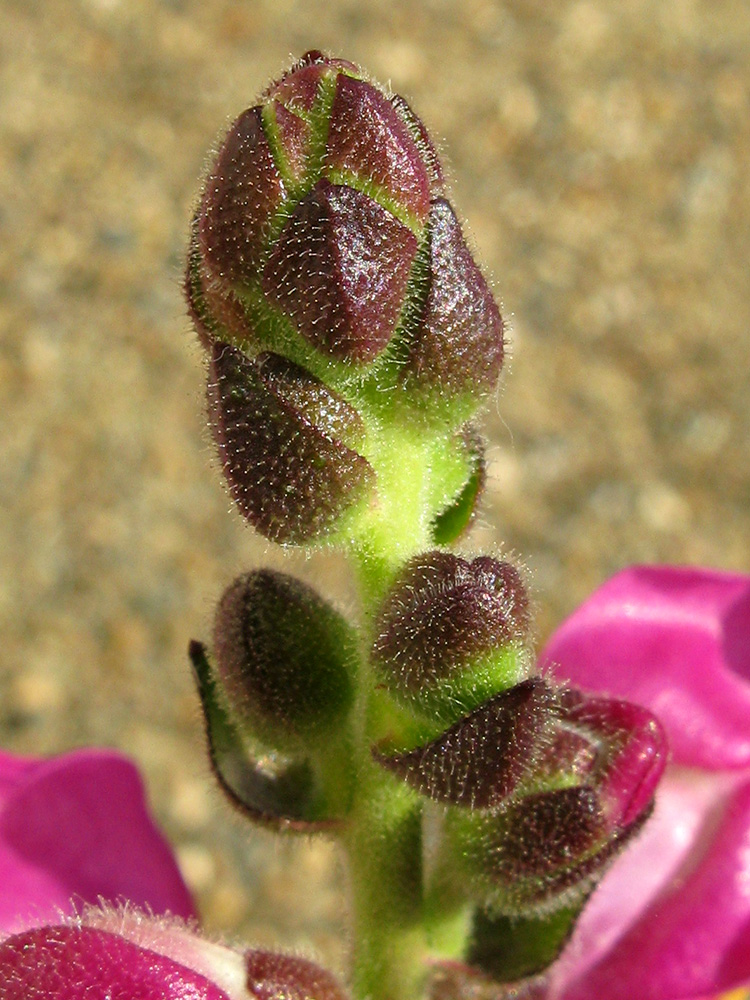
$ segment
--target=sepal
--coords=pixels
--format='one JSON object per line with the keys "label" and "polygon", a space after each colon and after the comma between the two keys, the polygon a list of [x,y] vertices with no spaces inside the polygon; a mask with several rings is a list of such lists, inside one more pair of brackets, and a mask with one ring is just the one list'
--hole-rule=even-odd
{"label": "sepal", "polygon": [[572,934],[577,919],[588,897],[584,896],[571,905],[561,907],[551,913],[520,915],[496,913],[479,906],[474,913],[466,960],[469,965],[490,976],[494,981],[503,983],[519,981],[543,973],[557,958]]}
{"label": "sepal", "polygon": [[246,984],[250,995],[257,1000],[324,1000],[347,1000],[347,994],[336,978],[329,972],[310,960],[297,956],[256,949],[245,953]]}
{"label": "sepal", "polygon": [[545,913],[578,902],[595,885],[612,859],[642,826],[652,809],[655,790],[666,763],[666,741],[662,728],[651,712],[628,703],[588,696],[575,690],[561,694],[547,743],[513,797],[496,810],[461,812],[453,809],[446,820],[450,838],[480,901],[500,912],[512,914]]}
{"label": "sepal", "polygon": [[444,197],[432,201],[429,218],[429,262],[427,270],[427,292],[423,311],[412,333],[401,377],[403,388],[412,401],[428,409],[453,413],[462,398],[470,399],[468,412],[474,408],[476,399],[482,397],[495,386],[503,364],[505,343],[503,322],[490,288],[470,252],[451,204]]}
{"label": "sepal", "polygon": [[217,781],[231,803],[243,814],[253,821],[272,829],[305,832],[327,829],[336,824],[340,817],[327,813],[321,792],[316,783],[314,771],[308,760],[294,760],[275,753],[254,756],[226,709],[204,645],[194,639],[189,646],[189,654],[203,710],[210,760]]}
{"label": "sepal", "polygon": [[291,318],[302,336],[324,355],[360,364],[374,360],[386,347],[397,327],[418,242],[412,231],[367,194],[352,187],[333,184],[322,178],[295,208],[275,244],[262,273],[261,286],[269,299]]}
{"label": "sepal", "polygon": [[254,107],[244,111],[232,125],[206,183],[198,214],[198,245],[202,262],[207,272],[217,282],[237,290],[254,282],[265,245],[271,233],[271,224],[285,197],[285,188],[264,129],[261,107]]}
{"label": "sepal", "polygon": [[465,483],[458,493],[448,505],[435,516],[432,526],[432,542],[439,546],[449,545],[464,536],[475,520],[478,506],[486,483],[486,466],[484,442],[474,426],[468,425],[457,435],[463,446],[467,461],[468,473]]}
{"label": "sepal", "polygon": [[545,743],[555,699],[554,693],[541,678],[533,678],[502,692],[456,723],[436,739],[425,745],[404,753],[388,754],[377,748],[372,753],[381,765],[401,778],[421,793],[436,801],[478,809],[494,809],[501,805],[528,776]]}

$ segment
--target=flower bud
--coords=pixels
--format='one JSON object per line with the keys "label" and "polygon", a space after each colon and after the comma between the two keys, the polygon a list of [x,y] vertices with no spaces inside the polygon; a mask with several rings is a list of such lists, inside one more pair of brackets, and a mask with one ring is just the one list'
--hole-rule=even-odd
{"label": "flower bud", "polygon": [[5,1000],[83,1000],[96,997],[135,997],[151,1000],[166,997],[194,997],[198,1000],[251,1000],[252,994],[246,989],[242,954],[204,940],[184,925],[131,911],[107,911],[87,910],[81,919],[57,925],[32,928],[7,938],[0,945],[0,996]]}
{"label": "flower bud", "polygon": [[213,345],[208,391],[209,417],[230,491],[241,512],[265,537],[281,543],[302,542],[335,530],[344,511],[369,498],[375,475],[369,463],[355,450],[364,438],[364,427],[357,411],[308,372],[276,354],[262,354],[252,361],[236,348],[219,342]]}
{"label": "flower bud", "polygon": [[207,180],[195,218],[186,289],[191,313],[204,347],[215,340],[230,343],[251,355],[266,350],[280,352],[335,381],[350,377],[329,362],[340,362],[361,372],[378,359],[393,361],[374,374],[378,387],[403,391],[380,393],[381,407],[397,397],[406,405],[437,412],[458,424],[481,396],[493,388],[503,363],[503,324],[489,287],[472,257],[445,192],[442,169],[424,125],[400,96],[389,97],[351,64],[311,51],[263,94],[259,104],[243,112],[228,131]]}
{"label": "flower bud", "polygon": [[[666,740],[656,717],[638,706],[570,691],[561,696],[548,743],[513,798],[495,812],[461,818],[458,822],[460,850],[486,894],[486,901],[504,912],[521,913],[540,908],[555,908],[587,893],[611,860],[647,818],[666,760]],[[581,740],[569,739],[570,730]],[[581,751],[587,741],[588,753]]]}
{"label": "flower bud", "polygon": [[325,735],[343,719],[353,700],[353,674],[356,659],[356,638],[347,622],[311,588],[289,575],[262,569],[239,577],[226,589],[217,607],[214,629],[214,651],[218,673],[232,716],[252,733],[276,742]]}
{"label": "flower bud", "polygon": [[346,994],[333,975],[313,962],[300,957],[261,950],[250,950],[245,956],[247,987],[252,997],[258,1000],[339,1000],[345,1000]]}
{"label": "flower bud", "polygon": [[398,775],[423,794],[437,801],[479,809],[496,808],[515,791],[520,782],[527,777],[545,741],[555,695],[541,678],[532,678],[499,694],[455,724],[434,741],[405,753],[390,755],[375,751],[374,756],[384,767]]}
{"label": "flower bud", "polygon": [[520,680],[519,651],[526,637],[529,619],[528,600],[518,571],[511,565],[483,555],[470,562],[449,552],[436,550],[415,556],[402,571],[386,597],[377,616],[371,656],[389,691],[411,702],[441,707],[457,716]]}

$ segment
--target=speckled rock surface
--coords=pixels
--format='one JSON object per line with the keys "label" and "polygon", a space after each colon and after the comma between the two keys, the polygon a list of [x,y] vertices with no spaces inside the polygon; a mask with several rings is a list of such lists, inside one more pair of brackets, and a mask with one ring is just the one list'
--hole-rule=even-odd
{"label": "speckled rock surface", "polygon": [[[286,557],[252,535],[231,507],[219,480],[202,421],[202,369],[178,288],[189,219],[208,148],[221,130],[290,59],[314,45],[354,59],[406,96],[439,137],[452,170],[454,198],[512,322],[513,363],[488,417],[491,482],[473,548],[521,552],[532,573],[540,639],[605,576],[634,561],[672,561],[746,570],[750,562],[750,397],[748,390],[750,203],[750,7],[739,0],[609,0],[420,2],[167,0],[0,0],[0,408],[0,562],[0,741],[18,752],[46,753],[89,742],[121,747],[137,759],[147,776],[155,809],[174,842],[210,928],[263,943],[307,944],[340,965],[339,892],[334,855],[326,846],[284,843],[241,827],[210,786],[185,653],[188,638],[208,635],[212,603],[235,573],[262,563],[289,567]],[[299,573],[355,612],[349,579],[338,561],[318,556],[290,561]]]}

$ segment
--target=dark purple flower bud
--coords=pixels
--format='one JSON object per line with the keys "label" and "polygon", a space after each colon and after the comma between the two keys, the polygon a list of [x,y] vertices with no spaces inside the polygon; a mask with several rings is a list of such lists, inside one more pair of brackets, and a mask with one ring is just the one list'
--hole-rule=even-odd
{"label": "dark purple flower bud", "polygon": [[364,437],[364,427],[357,411],[307,371],[277,355],[263,354],[252,361],[230,345],[218,343],[213,346],[208,385],[209,417],[230,491],[242,514],[265,536],[274,541],[299,543],[334,530],[345,510],[369,498],[375,477],[370,464],[355,450]]}
{"label": "dark purple flower bud", "polygon": [[375,750],[374,757],[385,767],[434,800],[479,809],[493,809],[502,804],[528,776],[546,739],[555,696],[546,683],[537,676],[499,694],[452,726],[438,738],[409,752],[391,755]]}
{"label": "dark purple flower bud", "polygon": [[304,958],[261,950],[249,950],[245,956],[247,976],[246,985],[249,995],[260,1000],[326,1000],[346,1000],[347,994],[332,974],[318,965]]}
{"label": "dark purple flower bud", "polygon": [[[456,698],[463,676],[507,648],[521,645],[526,637],[529,621],[528,599],[518,571],[510,564],[485,556],[469,561],[451,553],[436,550],[413,557],[398,577],[385,599],[376,620],[372,659],[390,690],[407,698],[421,700],[441,691],[461,710]],[[472,683],[474,707],[500,687],[509,687],[519,679],[516,659],[503,667],[510,675],[498,678],[493,692],[485,692],[481,684]]]}
{"label": "dark purple flower bud", "polygon": [[641,826],[650,813],[657,784],[666,763],[666,740],[660,724],[648,711],[634,705],[569,691],[561,695],[547,744],[527,774],[525,784],[499,811],[468,818],[459,836],[460,850],[495,906],[503,912],[522,912],[539,907],[555,908],[566,891],[571,890],[568,902],[582,897],[600,877],[605,867]]}
{"label": "dark purple flower bud", "polygon": [[264,268],[261,281],[265,294],[293,319],[302,335],[323,353],[333,357],[358,361],[371,361],[384,349],[396,328],[418,243],[412,231],[364,192],[322,179],[299,203],[282,231]]}
{"label": "dark purple flower bud", "polygon": [[[387,363],[372,374],[382,400],[433,412],[457,425],[495,383],[503,361],[503,324],[487,283],[474,262],[446,196],[440,159],[423,123],[400,96],[388,96],[351,64],[312,51],[263,94],[259,104],[245,111],[230,128],[211,170],[197,211],[186,286],[190,310],[204,346],[212,341],[228,342],[250,354],[282,348],[294,361],[308,364],[313,349],[317,373],[329,358],[361,368],[382,357]],[[331,378],[347,377],[332,365]]]}
{"label": "dark purple flower bud", "polygon": [[231,714],[249,731],[275,742],[326,735],[345,715],[353,700],[353,676],[357,658],[356,637],[346,621],[309,586],[291,576],[270,570],[260,570],[240,576],[225,591],[217,607],[214,626],[214,652],[218,673]]}
{"label": "dark purple flower bud", "polygon": [[467,246],[450,203],[442,197],[432,203],[429,220],[429,253],[428,290],[423,311],[413,333],[402,378],[408,391],[435,396],[438,392],[449,399],[466,394],[476,396],[490,391],[497,382],[504,358],[504,338],[503,321],[490,289]]}

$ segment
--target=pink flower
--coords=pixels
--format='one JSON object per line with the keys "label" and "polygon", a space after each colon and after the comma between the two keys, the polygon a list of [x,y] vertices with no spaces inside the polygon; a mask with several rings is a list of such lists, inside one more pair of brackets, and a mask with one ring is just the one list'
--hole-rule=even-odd
{"label": "pink flower", "polygon": [[552,969],[544,994],[546,1000],[695,1000],[750,984],[750,577],[708,571],[663,567],[642,567],[621,572],[592,595],[551,637],[542,660],[575,685],[628,699],[654,710],[666,728],[671,743],[671,764],[657,794],[657,809],[638,840],[617,861],[594,894],[558,964]]}
{"label": "pink flower", "polygon": [[147,812],[142,783],[133,765],[113,751],[80,750],[50,760],[24,759],[0,753],[0,1000],[271,1000],[283,994],[299,1000],[346,1000],[333,976],[305,959],[257,950],[243,952],[205,941],[186,920],[195,917],[193,904],[169,848]]}
{"label": "pink flower", "polygon": [[31,928],[0,942],[0,999],[5,1000],[276,1000],[283,996],[301,1000],[346,1000],[335,979],[327,972],[305,959],[258,950],[244,953],[206,941],[178,921],[146,917],[134,911],[89,910],[80,919],[53,926]]}
{"label": "pink flower", "polygon": [[169,848],[148,814],[142,782],[132,763],[111,751],[84,749],[50,759],[22,758],[0,752],[0,932],[6,933],[54,920],[87,903],[127,901],[138,907],[148,907],[152,912],[190,918],[195,915],[193,903]]}

